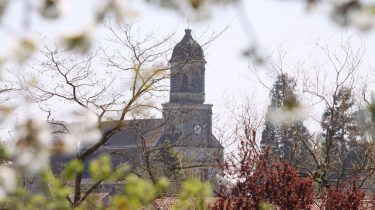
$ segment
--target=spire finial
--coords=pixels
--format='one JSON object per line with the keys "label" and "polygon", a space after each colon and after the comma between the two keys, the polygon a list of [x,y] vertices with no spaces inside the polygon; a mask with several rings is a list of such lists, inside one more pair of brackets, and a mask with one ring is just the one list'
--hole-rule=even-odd
{"label": "spire finial", "polygon": [[187,29],[190,29],[190,16],[188,15]]}
{"label": "spire finial", "polygon": [[185,36],[191,36],[191,29],[185,29]]}

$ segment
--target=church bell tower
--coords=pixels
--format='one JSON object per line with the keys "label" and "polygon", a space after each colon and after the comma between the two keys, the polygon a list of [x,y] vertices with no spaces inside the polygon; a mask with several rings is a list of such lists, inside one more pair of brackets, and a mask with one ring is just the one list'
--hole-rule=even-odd
{"label": "church bell tower", "polygon": [[170,99],[168,103],[163,104],[163,118],[165,122],[164,134],[164,138],[179,146],[186,147],[207,147],[211,145],[212,131],[212,105],[208,104],[204,104],[205,98],[205,66],[206,62],[202,48],[193,38],[190,29],[186,29],[185,34],[181,41],[174,47],[171,59],[169,60],[171,74],[170,87]]}
{"label": "church bell tower", "polygon": [[190,169],[184,173],[200,178],[202,180],[209,180],[214,189],[218,189],[217,175],[222,173],[221,169],[217,166],[217,161],[223,161],[223,147],[212,133],[212,104],[205,104],[205,60],[203,51],[200,45],[193,39],[191,30],[186,28],[185,34],[181,41],[174,47],[170,61],[170,97],[169,102],[162,104],[163,108],[163,124],[164,130],[156,146],[161,146],[166,142],[172,145],[177,152],[182,155],[182,162],[188,166],[201,166]]}
{"label": "church bell tower", "polygon": [[190,29],[186,29],[185,34],[183,38],[175,47],[173,51],[172,56],[170,60],[171,74],[171,78],[170,103],[190,103],[201,104],[204,102],[205,76],[205,61],[202,49],[196,41],[192,38]]}

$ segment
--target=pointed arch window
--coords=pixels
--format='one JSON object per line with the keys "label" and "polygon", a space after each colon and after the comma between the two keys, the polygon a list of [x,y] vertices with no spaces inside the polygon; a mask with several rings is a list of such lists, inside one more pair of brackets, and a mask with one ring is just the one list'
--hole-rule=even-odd
{"label": "pointed arch window", "polygon": [[202,92],[201,76],[200,76],[199,72],[196,72],[193,77],[192,85],[193,87],[193,92],[197,93]]}
{"label": "pointed arch window", "polygon": [[181,92],[187,92],[188,90],[189,79],[187,74],[183,74],[182,76],[181,87]]}
{"label": "pointed arch window", "polygon": [[176,92],[177,88],[178,80],[175,75],[172,75],[171,78],[171,92]]}

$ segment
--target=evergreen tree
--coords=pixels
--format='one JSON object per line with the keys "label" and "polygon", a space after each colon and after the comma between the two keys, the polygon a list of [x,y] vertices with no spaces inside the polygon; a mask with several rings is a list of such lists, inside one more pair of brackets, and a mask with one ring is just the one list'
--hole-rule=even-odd
{"label": "evergreen tree", "polygon": [[154,166],[154,170],[157,174],[159,176],[164,176],[170,179],[171,180],[176,180],[180,179],[182,175],[181,158],[178,152],[175,151],[173,147],[168,140],[166,140],[155,153],[153,156],[153,160],[155,164]]}
{"label": "evergreen tree", "polygon": [[364,98],[365,106],[361,107],[356,113],[356,117],[359,126],[363,132],[363,134],[364,140],[369,142],[375,139],[375,93],[372,93],[371,96],[370,100],[367,100],[366,97]]}
{"label": "evergreen tree", "polygon": [[356,113],[353,108],[354,102],[351,89],[346,87],[341,87],[333,97],[333,106],[327,107],[324,113],[323,113],[321,125],[323,130],[323,144],[324,164],[327,168],[326,169],[325,175],[328,180],[335,181],[339,179],[345,179],[352,175],[351,171],[354,170],[355,164],[361,162],[360,153],[363,148],[361,140],[362,133],[358,126],[358,122],[356,119]]}
{"label": "evergreen tree", "polygon": [[295,91],[296,83],[295,79],[288,76],[287,74],[283,73],[278,76],[270,92],[271,101],[267,111],[265,126],[262,135],[261,146],[263,150],[269,149],[271,158],[280,161],[287,161],[294,165],[301,165],[310,159],[308,150],[309,142],[309,134],[307,129],[303,124],[303,120],[296,120],[289,122],[275,121],[273,116],[278,111],[284,111],[286,112],[294,110],[300,106]]}

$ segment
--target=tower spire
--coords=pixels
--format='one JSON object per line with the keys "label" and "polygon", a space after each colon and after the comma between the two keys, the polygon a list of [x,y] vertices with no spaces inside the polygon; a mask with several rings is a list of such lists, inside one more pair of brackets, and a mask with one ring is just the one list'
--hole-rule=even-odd
{"label": "tower spire", "polygon": [[181,41],[174,47],[170,61],[171,67],[171,79],[170,102],[175,103],[196,103],[194,104],[204,103],[204,93],[205,83],[204,79],[205,75],[205,61],[203,51],[201,47],[193,38],[191,34],[191,29],[185,29],[185,34]]}
{"label": "tower spire", "polygon": [[190,16],[188,15],[187,25],[187,29],[190,29]]}

